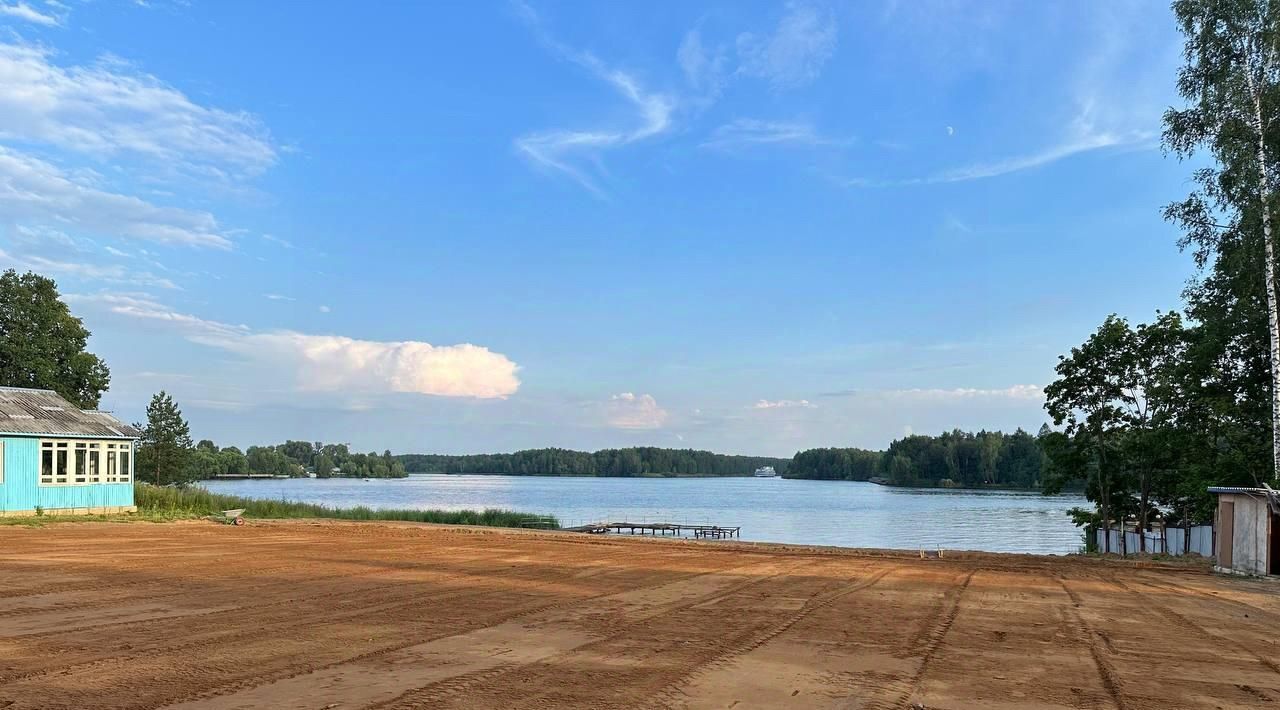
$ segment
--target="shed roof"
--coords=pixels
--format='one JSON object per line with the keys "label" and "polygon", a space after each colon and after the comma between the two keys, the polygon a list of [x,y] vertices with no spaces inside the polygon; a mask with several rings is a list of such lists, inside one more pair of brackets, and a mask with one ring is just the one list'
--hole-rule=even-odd
{"label": "shed roof", "polygon": [[1262,495],[1268,494],[1268,490],[1264,488],[1250,487],[1226,487],[1212,486],[1207,489],[1209,493],[1222,494],[1239,494]]}
{"label": "shed roof", "polygon": [[107,412],[79,409],[52,390],[0,387],[0,433],[33,436],[89,436],[105,438],[139,438],[140,432],[135,428],[121,422]]}

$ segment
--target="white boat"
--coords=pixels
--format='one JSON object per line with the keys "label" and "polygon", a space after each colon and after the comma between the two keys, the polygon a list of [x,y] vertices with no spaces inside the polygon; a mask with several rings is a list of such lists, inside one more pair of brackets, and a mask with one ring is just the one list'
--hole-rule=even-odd
{"label": "white boat", "polygon": [[756,477],[777,477],[778,475],[774,468],[771,466],[764,466],[755,470],[754,475]]}

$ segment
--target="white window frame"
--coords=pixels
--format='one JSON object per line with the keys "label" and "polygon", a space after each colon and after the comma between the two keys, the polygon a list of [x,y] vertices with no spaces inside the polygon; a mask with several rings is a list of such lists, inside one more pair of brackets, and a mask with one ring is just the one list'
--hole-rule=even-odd
{"label": "white window frame", "polygon": [[[40,440],[37,478],[39,487],[85,486],[103,484],[127,484],[133,481],[134,456],[135,448],[130,440],[106,440],[82,438],[64,439],[49,438]],[[122,467],[118,459],[123,455],[127,457],[127,465]],[[46,451],[52,469],[46,474]],[[3,471],[0,467],[0,483],[3,483]],[[0,447],[0,457],[4,453]]]}

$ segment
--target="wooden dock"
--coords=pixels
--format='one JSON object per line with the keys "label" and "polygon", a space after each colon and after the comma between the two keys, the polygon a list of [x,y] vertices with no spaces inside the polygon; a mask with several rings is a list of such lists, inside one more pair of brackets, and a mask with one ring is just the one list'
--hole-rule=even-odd
{"label": "wooden dock", "polygon": [[740,526],[720,526],[716,525],[649,522],[627,522],[605,522],[593,523],[564,529],[569,531],[593,534],[604,534],[608,533],[637,535],[668,536],[680,537],[686,534],[698,539],[723,539],[740,537]]}

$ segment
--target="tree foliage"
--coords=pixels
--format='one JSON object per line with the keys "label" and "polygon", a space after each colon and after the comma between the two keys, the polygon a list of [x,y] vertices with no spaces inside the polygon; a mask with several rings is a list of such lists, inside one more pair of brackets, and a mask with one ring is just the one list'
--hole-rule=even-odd
{"label": "tree foliage", "polygon": [[956,430],[936,436],[912,435],[896,440],[883,452],[852,448],[824,448],[797,452],[784,474],[789,478],[832,480],[868,481],[874,478],[893,485],[931,487],[943,486],[972,488],[987,487],[1035,488],[1042,478],[1043,455],[1036,437],[1020,429],[1011,434],[984,431],[973,433]]}
{"label": "tree foliage", "polygon": [[154,395],[146,410],[147,423],[134,425],[143,433],[139,441],[135,468],[139,479],[160,485],[191,480],[192,472],[190,462],[194,450],[189,431],[189,426],[171,396],[163,391]]}
{"label": "tree foliage", "polygon": [[776,458],[726,455],[700,450],[639,447],[585,452],[554,448],[527,450],[506,454],[459,455],[409,454],[397,457],[410,472],[540,475],[617,476],[622,477],[659,475],[676,476],[723,476],[750,475],[758,468],[771,465],[780,473],[784,472],[789,461]]}
{"label": "tree foliage", "polygon": [[20,275],[12,268],[0,275],[0,385],[53,390],[77,406],[86,409],[96,408],[102,395],[108,388],[110,376],[107,366],[96,356],[86,350],[89,332],[60,298],[54,281],[30,272]]}

